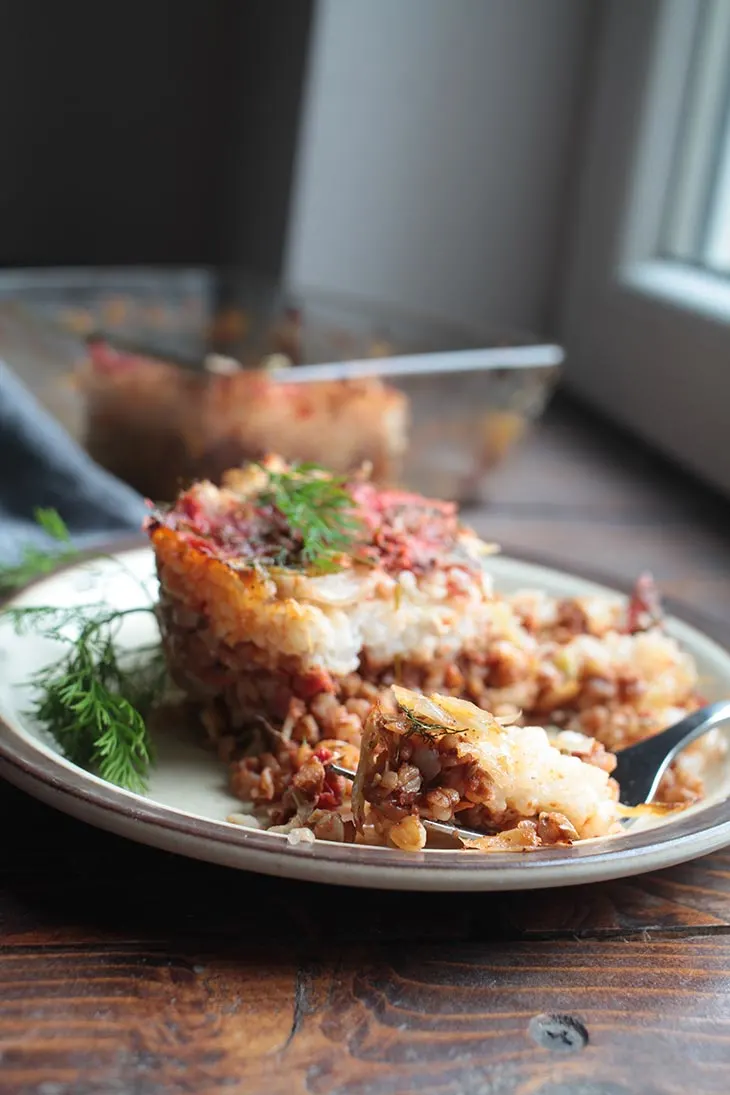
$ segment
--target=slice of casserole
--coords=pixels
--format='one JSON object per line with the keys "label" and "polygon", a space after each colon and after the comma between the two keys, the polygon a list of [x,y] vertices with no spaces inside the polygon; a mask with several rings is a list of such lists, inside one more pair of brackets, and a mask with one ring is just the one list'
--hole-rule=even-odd
{"label": "slice of casserole", "polygon": [[[234,734],[265,721],[284,737],[313,744],[326,737],[359,743],[363,723],[375,698],[396,679],[406,678],[419,687],[442,686],[460,693],[499,674],[500,652],[489,654],[490,642],[508,633],[514,616],[506,604],[494,598],[482,560],[489,547],[459,523],[454,505],[403,492],[379,489],[363,478],[345,484],[318,470],[299,470],[273,458],[264,465],[228,472],[221,489],[203,481],[180,495],[175,506],[148,521],[160,579],[160,618],[167,657],[173,676],[189,697],[205,702],[209,723]],[[308,557],[307,536],[327,540],[328,492],[347,510],[329,514],[330,526],[344,519],[343,549],[324,560]],[[314,513],[310,501],[319,496],[323,509]],[[298,527],[298,512],[307,529]]]}

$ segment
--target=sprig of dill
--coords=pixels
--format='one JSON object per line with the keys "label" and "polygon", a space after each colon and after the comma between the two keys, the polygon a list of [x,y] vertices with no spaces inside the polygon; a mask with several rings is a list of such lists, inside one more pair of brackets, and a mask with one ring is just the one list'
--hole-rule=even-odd
{"label": "sprig of dill", "polygon": [[406,737],[417,735],[433,743],[437,741],[444,736],[458,732],[454,726],[441,723],[426,721],[404,707],[399,705],[398,712],[405,717],[408,723],[406,731],[401,736]]}
{"label": "sprig of dill", "polygon": [[300,555],[302,564],[320,572],[336,571],[339,567],[338,558],[352,549],[362,529],[361,523],[355,515],[353,499],[345,488],[345,477],[333,477],[316,463],[297,463],[285,472],[273,472],[267,468],[268,484],[261,496],[262,503],[273,505],[286,521],[291,532],[301,538],[302,546]]}
{"label": "sprig of dill", "polygon": [[36,691],[32,714],[57,742],[68,759],[119,786],[138,792],[145,791],[153,752],[145,717],[163,686],[165,673],[160,644],[152,644],[136,654],[134,662],[122,664],[115,641],[122,619],[135,613],[151,613],[152,606],[115,610],[103,605],[91,604],[69,607],[36,606],[7,609],[6,613],[18,634],[32,633],[65,645],[66,650],[61,659],[40,671],[30,680]]}
{"label": "sprig of dill", "polygon": [[[154,613],[153,602],[144,606],[117,610],[102,602],[67,606],[39,605],[5,608],[0,614],[12,624],[17,635],[32,634],[63,646],[62,656],[30,678],[34,693],[32,714],[55,740],[69,760],[122,787],[138,792],[145,791],[153,752],[145,717],[164,686],[165,668],[159,641],[136,651],[134,659],[121,659],[116,640],[123,619],[136,613]],[[55,509],[37,509],[34,514],[39,525],[53,540],[69,546],[62,551],[46,552],[27,546],[18,565],[0,568],[0,593],[13,590],[78,554],[71,544],[67,527]]]}
{"label": "sprig of dill", "polygon": [[63,549],[47,550],[29,546],[25,547],[22,553],[20,562],[13,564],[0,564],[0,597],[21,587],[37,577],[50,572],[61,563],[68,561],[79,553],[71,544],[71,539],[67,526],[57,511],[51,508],[35,508],[34,513],[35,519],[40,528],[53,540],[58,544],[66,545]]}

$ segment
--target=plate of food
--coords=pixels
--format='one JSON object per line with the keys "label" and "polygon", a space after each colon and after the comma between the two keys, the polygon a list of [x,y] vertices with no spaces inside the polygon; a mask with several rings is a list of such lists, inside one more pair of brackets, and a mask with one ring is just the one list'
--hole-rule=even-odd
{"label": "plate of food", "polygon": [[[645,575],[630,595],[553,567],[500,553],[462,523],[455,505],[373,483],[366,468],[348,478],[274,457],[226,473],[221,486],[196,482],[166,507],[150,507],[145,540],[88,559],[61,542],[60,566],[15,594],[0,611],[0,774],[41,800],[93,824],[146,844],[228,866],[298,879],[373,888],[458,891],[537,888],[617,878],[675,864],[730,843],[730,763],[724,727],[714,729],[675,758],[650,805],[627,809],[613,775],[618,751],[655,735],[706,703],[730,697],[730,655],[705,629],[662,609],[658,591]],[[45,512],[38,517],[60,542],[68,536],[58,515]],[[49,562],[31,552],[16,573],[39,571]]]}

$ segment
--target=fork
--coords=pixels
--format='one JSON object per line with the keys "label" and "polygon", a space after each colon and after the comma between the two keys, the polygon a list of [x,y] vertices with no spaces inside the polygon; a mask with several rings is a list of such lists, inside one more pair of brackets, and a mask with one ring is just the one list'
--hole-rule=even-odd
{"label": "fork", "polygon": [[[660,733],[617,752],[617,764],[612,774],[619,784],[621,804],[632,807],[651,802],[656,792],[661,779],[669,765],[684,748],[717,726],[730,719],[730,701],[719,701],[700,708]],[[423,825],[432,831],[473,840],[483,837],[484,833],[448,823],[425,818],[421,818]],[[327,767],[335,774],[352,781],[355,777],[355,772],[332,762]]]}
{"label": "fork", "polygon": [[612,774],[619,784],[621,804],[635,806],[652,801],[661,779],[669,765],[684,748],[717,726],[730,719],[730,701],[719,701],[700,708],[663,731],[618,752],[616,767]]}

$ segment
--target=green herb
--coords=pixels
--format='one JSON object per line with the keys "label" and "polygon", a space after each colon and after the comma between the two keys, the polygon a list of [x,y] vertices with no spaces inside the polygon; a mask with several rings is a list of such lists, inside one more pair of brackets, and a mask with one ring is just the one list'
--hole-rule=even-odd
{"label": "green herb", "polygon": [[409,737],[415,734],[431,742],[435,742],[445,735],[454,734],[460,732],[454,726],[425,720],[419,717],[412,712],[399,705],[399,713],[405,717],[408,725],[402,736]]}
{"label": "green herb", "polygon": [[311,463],[294,464],[287,472],[272,472],[265,468],[270,481],[261,496],[262,504],[272,504],[285,519],[292,534],[301,538],[302,546],[300,555],[302,564],[318,571],[327,572],[339,569],[338,557],[351,550],[356,543],[362,527],[354,512],[354,502],[344,486],[346,480],[342,477],[333,477],[318,465]]}
{"label": "green herb", "polygon": [[37,508],[34,512],[35,519],[42,530],[57,543],[65,545],[64,549],[50,551],[28,546],[23,550],[20,563],[10,565],[0,564],[0,596],[7,594],[21,587],[37,577],[50,572],[58,565],[75,557],[79,553],[71,544],[69,532],[63,520],[55,509],[47,508]]}
{"label": "green herb", "polygon": [[[147,606],[116,610],[101,602],[60,607],[47,605],[7,608],[0,614],[11,622],[17,634],[33,634],[60,644],[64,650],[59,660],[37,673],[29,682],[36,690],[32,714],[57,742],[68,759],[115,784],[133,791],[144,791],[153,753],[145,717],[164,686],[165,668],[159,641],[137,650],[134,659],[121,659],[115,641],[123,619],[136,613],[154,613],[152,600]],[[0,571],[0,589],[7,591],[53,569],[59,561],[77,555],[72,547],[55,555],[26,547],[20,564]],[[38,524],[57,542],[71,545],[68,530],[56,510],[40,509],[35,514]]]}
{"label": "green herb", "polygon": [[165,671],[159,644],[154,644],[137,653],[134,663],[122,664],[114,642],[122,619],[137,612],[153,612],[152,606],[111,611],[107,606],[94,604],[63,608],[41,606],[5,610],[19,635],[30,632],[63,644],[66,650],[61,659],[34,676],[31,681],[39,693],[31,713],[56,740],[69,760],[96,773],[103,779],[133,791],[144,791],[153,751],[144,717],[163,687]]}

